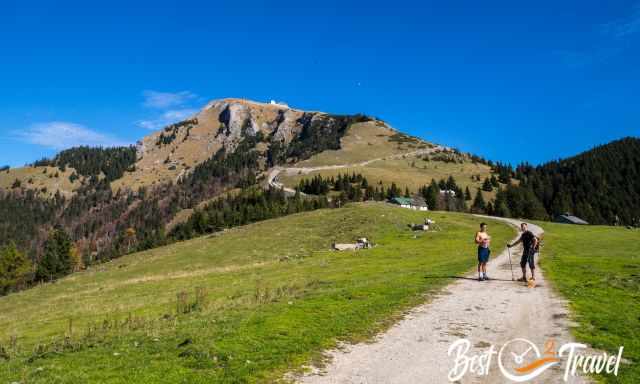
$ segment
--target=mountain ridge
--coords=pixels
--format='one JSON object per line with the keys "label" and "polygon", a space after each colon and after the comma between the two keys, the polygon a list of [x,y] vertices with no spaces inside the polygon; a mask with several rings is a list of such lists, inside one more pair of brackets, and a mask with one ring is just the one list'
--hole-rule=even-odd
{"label": "mountain ridge", "polygon": [[[234,189],[259,185],[267,170],[277,165],[293,164],[327,150],[340,151],[342,139],[352,126],[358,126],[359,132],[374,130],[381,144],[397,132],[383,122],[361,115],[334,115],[322,112],[300,111],[281,104],[268,104],[236,99],[222,99],[210,102],[197,115],[147,135],[136,148],[95,148],[79,147],[63,151],[52,159],[43,159],[26,168],[36,174],[47,167],[57,167],[62,171],[42,177],[47,186],[15,178],[20,170],[10,169],[0,173],[1,186],[7,186],[0,190],[0,209],[6,217],[22,217],[17,226],[10,220],[0,221],[0,233],[4,243],[15,239],[20,249],[29,253],[34,261],[40,260],[47,237],[55,227],[64,230],[87,264],[163,244],[169,240],[165,231],[179,212],[187,212]],[[291,203],[271,193],[264,202],[280,209]],[[310,201],[292,209],[310,209],[318,205]],[[67,186],[64,191],[53,189],[57,185]],[[75,181],[69,185],[60,183],[67,179]]]}
{"label": "mountain ridge", "polygon": [[[272,143],[278,143],[283,146],[288,146],[294,138],[299,137],[311,126],[320,129],[322,124],[329,125],[348,116],[360,115],[336,115],[323,112],[298,110],[283,104],[271,104],[236,98],[225,98],[210,101],[198,113],[187,119],[168,126],[145,137],[137,143],[137,153],[138,157],[134,170],[125,174],[121,181],[115,183],[114,188],[128,186],[135,188],[152,185],[161,182],[176,181],[195,166],[201,163],[223,148],[227,152],[233,152],[240,141],[245,137],[260,134],[270,141],[261,140],[256,150],[265,154]],[[339,143],[333,142],[332,148],[339,148]],[[328,132],[339,138],[338,132]]]}

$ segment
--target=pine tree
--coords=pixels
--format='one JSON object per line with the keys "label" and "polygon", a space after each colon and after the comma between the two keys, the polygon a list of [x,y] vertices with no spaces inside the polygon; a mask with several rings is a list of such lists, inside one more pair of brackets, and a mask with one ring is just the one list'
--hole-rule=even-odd
{"label": "pine tree", "polygon": [[71,252],[71,241],[68,235],[61,229],[55,229],[50,234],[45,244],[43,257],[38,264],[36,272],[36,279],[42,281],[60,278],[72,272],[73,262]]}
{"label": "pine tree", "polygon": [[494,202],[493,215],[503,217],[511,217],[511,213],[508,207],[505,194],[503,190],[499,190],[496,195],[495,201]]}
{"label": "pine tree", "polygon": [[473,212],[478,213],[484,213],[486,209],[486,205],[480,189],[478,189],[471,208]]}
{"label": "pine tree", "polygon": [[458,188],[457,184],[453,176],[451,175],[450,175],[447,180],[446,183],[446,189],[456,191]]}
{"label": "pine tree", "polygon": [[464,200],[467,201],[471,201],[472,199],[469,188],[468,189],[468,185],[465,189],[464,196]]}
{"label": "pine tree", "polygon": [[392,182],[391,186],[387,189],[386,197],[390,199],[396,197],[400,196],[400,191],[395,182]]}
{"label": "pine tree", "polygon": [[423,187],[423,193],[422,193],[428,208],[431,210],[435,210],[439,208],[438,207],[439,187],[433,179],[428,187]]}

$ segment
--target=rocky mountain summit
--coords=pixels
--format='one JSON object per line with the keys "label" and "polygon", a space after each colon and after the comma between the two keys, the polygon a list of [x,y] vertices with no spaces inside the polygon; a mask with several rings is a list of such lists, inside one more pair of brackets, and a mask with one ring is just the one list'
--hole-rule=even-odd
{"label": "rocky mountain summit", "polygon": [[147,136],[137,143],[137,161],[134,168],[113,184],[115,188],[127,186],[134,188],[156,184],[160,182],[176,181],[195,166],[208,159],[219,151],[233,152],[241,141],[247,138],[255,138],[257,143],[253,149],[258,152],[263,165],[272,165],[276,163],[303,159],[314,153],[327,149],[340,149],[340,140],[350,124],[374,120],[361,115],[347,116],[332,115],[327,113],[303,111],[279,103],[264,103],[232,98],[211,101],[200,112],[188,119],[168,126]]}

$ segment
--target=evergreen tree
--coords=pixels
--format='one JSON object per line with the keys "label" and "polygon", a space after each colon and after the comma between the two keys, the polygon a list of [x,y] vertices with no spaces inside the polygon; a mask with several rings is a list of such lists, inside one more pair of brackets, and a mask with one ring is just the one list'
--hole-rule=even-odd
{"label": "evergreen tree", "polygon": [[466,211],[466,205],[465,201],[464,194],[460,193],[456,195],[456,210],[462,212]]}
{"label": "evergreen tree", "polygon": [[386,197],[390,199],[395,197],[399,197],[401,194],[401,193],[395,182],[392,182],[391,186],[387,189]]}
{"label": "evergreen tree", "polygon": [[498,178],[499,182],[504,184],[508,184],[510,183],[513,172],[513,170],[512,166],[507,164],[503,164],[499,162],[497,162],[492,168],[494,172],[498,173]]}
{"label": "evergreen tree", "polygon": [[486,204],[480,189],[478,189],[471,208],[473,213],[484,213],[486,209]]}
{"label": "evergreen tree", "polygon": [[[508,209],[509,214],[513,217],[519,217],[531,219],[544,220],[548,219],[548,215],[542,204],[531,189],[525,186],[520,186],[508,185],[506,189],[498,194],[500,200],[504,199]],[[496,204],[496,214],[499,211],[498,202]]]}
{"label": "evergreen tree", "polygon": [[468,189],[468,185],[465,189],[464,196],[465,201],[471,201],[472,199],[469,188]]}
{"label": "evergreen tree", "polygon": [[43,256],[38,264],[36,272],[36,279],[42,281],[60,278],[72,272],[73,264],[73,260],[71,252],[72,245],[69,236],[60,228],[54,230],[50,233],[49,237],[45,243]]}
{"label": "evergreen tree", "polygon": [[421,193],[429,210],[436,210],[438,206],[439,188],[434,179],[431,183],[429,186],[425,186],[421,189]]}
{"label": "evergreen tree", "polygon": [[22,253],[17,249],[15,243],[11,242],[9,244],[1,248],[0,249],[0,295],[5,294],[13,290],[17,290],[23,288],[26,283],[31,279],[32,267],[31,261]]}
{"label": "evergreen tree", "polygon": [[455,191],[456,190],[458,189],[457,183],[452,175],[450,175],[447,180],[446,183],[446,189]]}
{"label": "evergreen tree", "polygon": [[505,192],[500,189],[497,193],[494,203],[493,210],[493,215],[503,217],[512,217],[509,209],[507,204]]}

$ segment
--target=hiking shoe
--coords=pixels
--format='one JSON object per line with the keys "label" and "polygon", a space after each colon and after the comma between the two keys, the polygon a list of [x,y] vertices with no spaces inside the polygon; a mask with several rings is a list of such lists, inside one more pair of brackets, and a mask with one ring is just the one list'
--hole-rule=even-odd
{"label": "hiking shoe", "polygon": [[522,282],[526,282],[527,281],[526,278],[522,277],[516,281]]}
{"label": "hiking shoe", "polygon": [[481,275],[479,278],[478,276],[478,281],[483,281],[484,279]]}
{"label": "hiking shoe", "polygon": [[487,281],[491,279],[486,275],[484,277],[484,281],[485,280]]}

